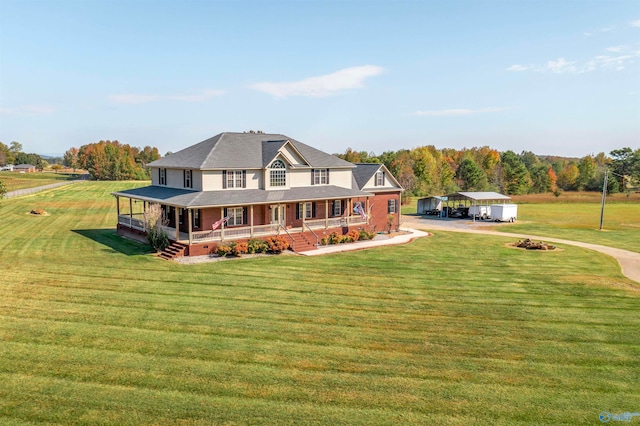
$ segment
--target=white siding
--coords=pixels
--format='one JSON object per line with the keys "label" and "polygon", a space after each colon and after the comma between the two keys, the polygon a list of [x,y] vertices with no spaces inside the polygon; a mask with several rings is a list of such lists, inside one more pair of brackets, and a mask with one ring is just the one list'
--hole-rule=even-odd
{"label": "white siding", "polygon": [[159,168],[152,168],[150,169],[151,177],[151,184],[154,185],[159,185]]}
{"label": "white siding", "polygon": [[288,169],[288,175],[290,187],[306,187],[311,186],[311,169],[306,169],[296,170]]}
{"label": "white siding", "polygon": [[330,185],[334,185],[339,187],[350,188],[352,187],[352,169],[330,169],[330,176],[329,181]]}
{"label": "white siding", "polygon": [[285,158],[288,163],[296,166],[307,165],[303,160],[296,152],[290,144],[288,144],[280,150],[280,155]]}
{"label": "white siding", "polygon": [[211,191],[218,190],[222,189],[222,171],[202,171],[202,191]]}
{"label": "white siding", "polygon": [[202,171],[198,170],[192,170],[192,189],[195,191],[201,191],[203,190],[202,181]]}

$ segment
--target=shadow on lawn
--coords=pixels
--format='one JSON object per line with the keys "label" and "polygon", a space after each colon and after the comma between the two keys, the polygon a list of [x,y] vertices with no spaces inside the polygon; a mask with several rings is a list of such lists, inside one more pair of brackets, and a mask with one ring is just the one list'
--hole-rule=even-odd
{"label": "shadow on lawn", "polygon": [[131,256],[148,254],[154,252],[148,244],[147,244],[123,238],[117,235],[115,229],[82,229],[80,230],[71,230],[74,232],[82,236],[90,239],[103,245],[109,247],[102,250],[111,253],[119,253]]}

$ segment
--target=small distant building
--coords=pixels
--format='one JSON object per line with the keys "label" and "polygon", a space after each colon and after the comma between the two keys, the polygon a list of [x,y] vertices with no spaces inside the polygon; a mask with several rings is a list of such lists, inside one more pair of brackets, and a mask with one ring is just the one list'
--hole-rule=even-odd
{"label": "small distant building", "polygon": [[417,214],[427,215],[431,214],[434,215],[439,214],[443,209],[443,202],[449,199],[445,196],[432,196],[424,198],[418,199],[417,204]]}
{"label": "small distant building", "polygon": [[35,172],[36,170],[36,166],[29,164],[21,164],[14,166],[13,171],[20,172],[24,172],[28,173]]}
{"label": "small distant building", "polygon": [[12,171],[14,170],[14,166],[13,164],[10,164],[0,167],[0,171]]}

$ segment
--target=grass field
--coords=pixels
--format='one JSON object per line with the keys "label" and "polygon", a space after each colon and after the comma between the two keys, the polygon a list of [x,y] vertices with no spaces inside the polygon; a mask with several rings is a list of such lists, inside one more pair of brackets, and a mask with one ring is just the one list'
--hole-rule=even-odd
{"label": "grass field", "polygon": [[[506,247],[510,239],[442,232],[406,245],[317,257],[281,256],[185,266],[157,259],[142,245],[115,237],[115,202],[109,192],[141,184],[85,182],[29,197],[0,201],[0,424],[333,424],[597,424],[599,412],[640,412],[640,340],[640,289],[622,276],[614,259],[569,245],[556,252],[528,252]],[[33,208],[45,209],[50,216],[36,217],[25,214]],[[464,247],[483,245],[470,256]]]}
{"label": "grass field", "polygon": [[72,180],[77,178],[77,175],[72,174],[44,172],[28,173],[6,172],[0,172],[0,179],[4,181],[7,187],[7,191],[12,191],[42,186],[63,181]]}
{"label": "grass field", "polygon": [[[535,194],[512,197],[512,202],[518,205],[518,222],[505,226],[501,226],[499,230],[505,232],[521,233],[580,241],[620,248],[640,253],[640,193],[609,195],[605,203],[603,229],[599,231],[601,208],[601,194],[584,192],[576,193],[567,192],[558,197],[548,194]],[[413,199],[411,204],[403,206],[403,214],[416,214],[417,199]]]}

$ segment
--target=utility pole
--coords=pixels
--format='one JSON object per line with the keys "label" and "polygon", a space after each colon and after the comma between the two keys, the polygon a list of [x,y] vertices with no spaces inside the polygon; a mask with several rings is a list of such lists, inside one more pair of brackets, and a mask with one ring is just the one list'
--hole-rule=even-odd
{"label": "utility pole", "polygon": [[599,230],[602,230],[603,228],[604,210],[606,194],[607,186],[608,174],[608,170],[605,166],[605,172],[604,176],[603,189],[601,207],[600,223],[600,227]]}

